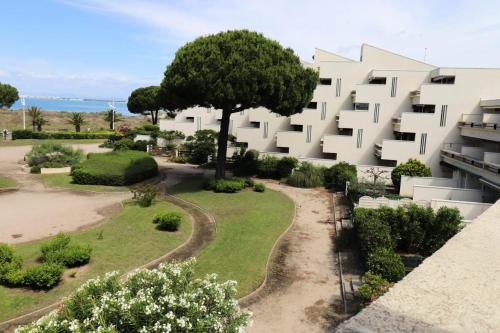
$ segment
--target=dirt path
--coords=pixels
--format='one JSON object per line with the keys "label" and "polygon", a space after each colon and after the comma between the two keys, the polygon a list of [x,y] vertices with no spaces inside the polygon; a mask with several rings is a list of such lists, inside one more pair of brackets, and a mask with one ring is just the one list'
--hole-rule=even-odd
{"label": "dirt path", "polygon": [[[30,150],[32,146],[20,146],[16,147],[0,147],[0,176],[8,177],[16,180],[20,187],[19,191],[0,194],[0,242],[17,243],[48,237],[62,231],[73,231],[87,225],[95,223],[103,219],[110,208],[117,205],[126,198],[130,197],[130,193],[89,193],[66,190],[47,188],[32,175],[23,170],[21,162],[25,154]],[[83,149],[85,153],[107,151],[98,147],[98,144],[80,144],[72,146]]]}
{"label": "dirt path", "polygon": [[264,289],[263,296],[248,306],[249,310],[253,313],[253,324],[247,331],[248,333],[287,332],[303,333],[330,332],[336,326],[340,318],[341,300],[339,283],[331,238],[333,232],[331,202],[329,194],[325,191],[320,189],[300,189],[269,182],[267,187],[284,192],[296,202],[297,212],[295,224],[282,242],[274,262],[268,283]]}

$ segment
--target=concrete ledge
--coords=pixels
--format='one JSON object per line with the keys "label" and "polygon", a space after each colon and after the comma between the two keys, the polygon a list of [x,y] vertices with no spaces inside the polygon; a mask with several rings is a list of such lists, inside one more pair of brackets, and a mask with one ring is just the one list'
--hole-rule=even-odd
{"label": "concrete ledge", "polygon": [[62,168],[41,168],[41,174],[53,174],[70,173],[71,171],[71,167],[64,167]]}

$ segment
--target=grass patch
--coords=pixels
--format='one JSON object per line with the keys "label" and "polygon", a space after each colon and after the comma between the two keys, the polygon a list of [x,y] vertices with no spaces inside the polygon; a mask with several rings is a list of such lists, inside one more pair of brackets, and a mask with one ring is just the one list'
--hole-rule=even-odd
{"label": "grass patch", "polygon": [[[90,263],[80,268],[74,268],[66,270],[64,279],[58,286],[48,292],[36,292],[19,288],[7,288],[0,285],[0,321],[49,305],[68,295],[85,281],[110,271],[117,270],[121,272],[127,272],[165,254],[187,240],[191,232],[191,226],[188,215],[180,208],[166,202],[160,201],[147,208],[142,208],[132,203],[126,204],[123,210],[104,223],[88,229],[70,234],[75,242],[89,244],[93,250]],[[165,211],[176,212],[182,215],[182,222],[178,231],[174,233],[156,230],[156,225],[152,223],[153,218],[158,214]],[[40,247],[45,241],[37,241],[14,246],[17,253],[22,256],[27,265],[34,264],[40,255]]]}
{"label": "grass patch", "polygon": [[106,140],[102,139],[49,139],[45,140],[29,139],[19,139],[17,140],[0,140],[0,147],[19,146],[31,145],[45,143],[51,143],[72,144],[81,144],[102,143]]}
{"label": "grass patch", "polygon": [[217,273],[221,281],[228,280],[236,280],[238,284],[238,297],[246,295],[258,287],[265,277],[265,267],[269,253],[276,240],[286,229],[292,221],[294,213],[294,205],[292,200],[282,193],[270,190],[262,193],[258,193],[250,190],[230,194],[201,190],[203,179],[194,179],[178,184],[170,189],[171,193],[181,198],[194,203],[208,210],[215,217],[217,224],[217,232],[215,240],[210,244],[199,254],[196,270],[200,277],[213,272]]}
{"label": "grass patch", "polygon": [[17,182],[15,180],[8,178],[4,178],[0,177],[0,188],[10,188],[15,187],[17,186]]}
{"label": "grass patch", "polygon": [[46,186],[66,188],[74,190],[88,191],[103,192],[125,192],[129,191],[129,187],[123,186],[116,186],[94,185],[85,185],[77,184],[73,183],[73,179],[70,175],[66,173],[60,174],[48,174],[40,175],[41,180]]}

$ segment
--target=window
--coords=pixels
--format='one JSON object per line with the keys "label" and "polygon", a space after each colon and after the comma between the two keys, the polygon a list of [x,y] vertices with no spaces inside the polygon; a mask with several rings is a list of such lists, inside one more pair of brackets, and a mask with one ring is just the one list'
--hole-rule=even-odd
{"label": "window", "polygon": [[378,123],[379,121],[380,105],[379,103],[376,103],[374,109],[374,120],[373,118],[374,123]]}
{"label": "window", "polygon": [[435,113],[435,105],[423,104],[415,104],[413,105],[412,106],[413,112],[420,113]]}
{"label": "window", "polygon": [[337,78],[336,81],[336,97],[339,97],[341,94],[341,88],[342,80],[341,78]]}
{"label": "window", "polygon": [[397,87],[397,83],[398,79],[397,77],[393,77],[392,80],[391,93],[391,97],[396,97]]}
{"label": "window", "polygon": [[306,107],[306,108],[311,109],[317,109],[317,102],[310,102]]}
{"label": "window", "polygon": [[432,83],[441,84],[454,84],[455,82],[455,76],[441,76],[433,78],[431,80]]}
{"label": "window", "polygon": [[440,123],[440,127],[444,127],[446,126],[446,122],[447,114],[448,105],[442,105],[441,112]]}
{"label": "window", "polygon": [[331,85],[332,83],[332,79],[330,78],[320,78],[319,80],[319,84],[322,85]]}
{"label": "window", "polygon": [[325,120],[326,118],[326,102],[322,102],[321,107],[321,120]]}
{"label": "window", "polygon": [[263,131],[263,138],[268,138],[268,122],[264,122]]}
{"label": "window", "polygon": [[362,148],[363,131],[363,130],[364,129],[358,129],[357,134],[357,143],[356,147],[359,149],[360,148]]}
{"label": "window", "polygon": [[420,151],[420,155],[424,155],[426,151],[426,145],[427,137],[427,133],[423,133],[421,134]]}
{"label": "window", "polygon": [[378,84],[385,85],[387,79],[384,77],[373,77],[369,79],[369,84]]}
{"label": "window", "polygon": [[369,103],[355,103],[354,106],[354,110],[357,110],[368,111],[369,107]]}
{"label": "window", "polygon": [[312,125],[307,125],[306,130],[306,143],[310,143],[312,139]]}
{"label": "window", "polygon": [[197,121],[197,130],[201,130],[201,117],[196,117]]}

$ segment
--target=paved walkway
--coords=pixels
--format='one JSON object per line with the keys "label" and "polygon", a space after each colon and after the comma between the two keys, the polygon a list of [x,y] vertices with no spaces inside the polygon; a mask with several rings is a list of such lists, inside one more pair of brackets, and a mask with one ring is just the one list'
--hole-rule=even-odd
{"label": "paved walkway", "polygon": [[[23,170],[21,162],[25,154],[30,150],[31,146],[18,146],[16,147],[0,147],[0,176],[10,177],[16,180],[20,187],[19,191],[0,194],[0,242],[13,243],[24,242],[51,236],[61,231],[74,231],[84,226],[98,222],[105,217],[108,210],[130,196],[130,193],[101,193],[97,194],[47,188],[36,177]],[[87,152],[105,151],[97,144],[73,145]]]}

